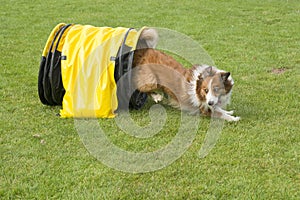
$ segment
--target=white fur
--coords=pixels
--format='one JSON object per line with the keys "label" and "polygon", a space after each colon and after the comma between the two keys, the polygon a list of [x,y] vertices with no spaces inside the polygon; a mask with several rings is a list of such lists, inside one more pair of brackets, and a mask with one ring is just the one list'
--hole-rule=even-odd
{"label": "white fur", "polygon": [[155,102],[156,103],[157,103],[163,100],[163,96],[160,94],[155,93],[151,93],[151,96]]}
{"label": "white fur", "polygon": [[218,103],[219,98],[213,95],[212,88],[212,81],[211,79],[208,85],[209,92],[207,93],[206,98],[206,104],[209,105],[209,102],[213,102],[213,103],[212,107],[213,106]]}

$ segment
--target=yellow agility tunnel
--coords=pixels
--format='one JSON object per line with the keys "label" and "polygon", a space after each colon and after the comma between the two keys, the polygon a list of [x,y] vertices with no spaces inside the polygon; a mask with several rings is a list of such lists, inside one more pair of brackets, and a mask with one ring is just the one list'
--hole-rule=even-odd
{"label": "yellow agility tunnel", "polygon": [[123,83],[123,85],[117,85],[117,81],[126,73],[130,72],[134,51],[137,45],[139,37],[145,27],[138,31],[134,29],[120,27],[116,28],[106,27],[98,27],[87,25],[69,24],[59,23],[52,31],[47,41],[43,51],[38,78],[38,92],[41,102],[46,105],[63,105],[59,115],[64,118],[69,117],[89,117],[110,118],[115,117],[115,112],[120,104],[120,100],[130,98],[129,102],[131,107],[136,108],[142,107],[148,95],[135,91],[132,95],[124,97],[118,96],[117,90],[128,90],[130,83]]}

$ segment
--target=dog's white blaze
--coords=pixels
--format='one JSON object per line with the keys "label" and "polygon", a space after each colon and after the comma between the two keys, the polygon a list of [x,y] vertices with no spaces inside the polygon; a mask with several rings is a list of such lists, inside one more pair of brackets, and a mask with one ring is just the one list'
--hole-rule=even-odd
{"label": "dog's white blaze", "polygon": [[212,81],[211,79],[208,85],[209,92],[207,93],[206,98],[206,103],[208,104],[209,102],[213,102],[213,105],[217,104],[218,100],[218,97],[214,96],[212,92]]}

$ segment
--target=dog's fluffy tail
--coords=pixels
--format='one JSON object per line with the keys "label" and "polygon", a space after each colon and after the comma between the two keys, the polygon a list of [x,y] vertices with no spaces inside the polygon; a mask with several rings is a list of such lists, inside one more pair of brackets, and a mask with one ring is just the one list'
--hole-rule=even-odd
{"label": "dog's fluffy tail", "polygon": [[137,45],[137,49],[148,48],[155,48],[158,42],[158,34],[156,30],[152,28],[147,28],[143,30],[139,38],[138,44]]}

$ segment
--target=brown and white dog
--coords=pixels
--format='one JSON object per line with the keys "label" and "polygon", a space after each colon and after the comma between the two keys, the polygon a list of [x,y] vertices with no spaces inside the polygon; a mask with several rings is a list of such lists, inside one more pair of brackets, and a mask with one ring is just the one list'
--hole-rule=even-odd
{"label": "brown and white dog", "polygon": [[[159,102],[164,98],[155,91],[162,90],[168,97],[170,105],[179,109],[193,113],[201,112],[203,115],[221,118],[230,121],[237,121],[241,118],[239,117],[232,116],[233,112],[224,110],[227,104],[229,104],[232,89],[234,82],[229,72],[217,69],[216,67],[204,65],[198,66],[194,66],[189,69],[184,68],[183,66],[172,57],[160,51],[153,49],[156,45],[158,40],[158,35],[154,29],[147,29],[142,32],[137,48],[135,51],[133,61],[133,82],[136,88],[142,92],[145,92],[152,96],[155,102]],[[151,48],[142,48],[144,47],[153,47]]]}

